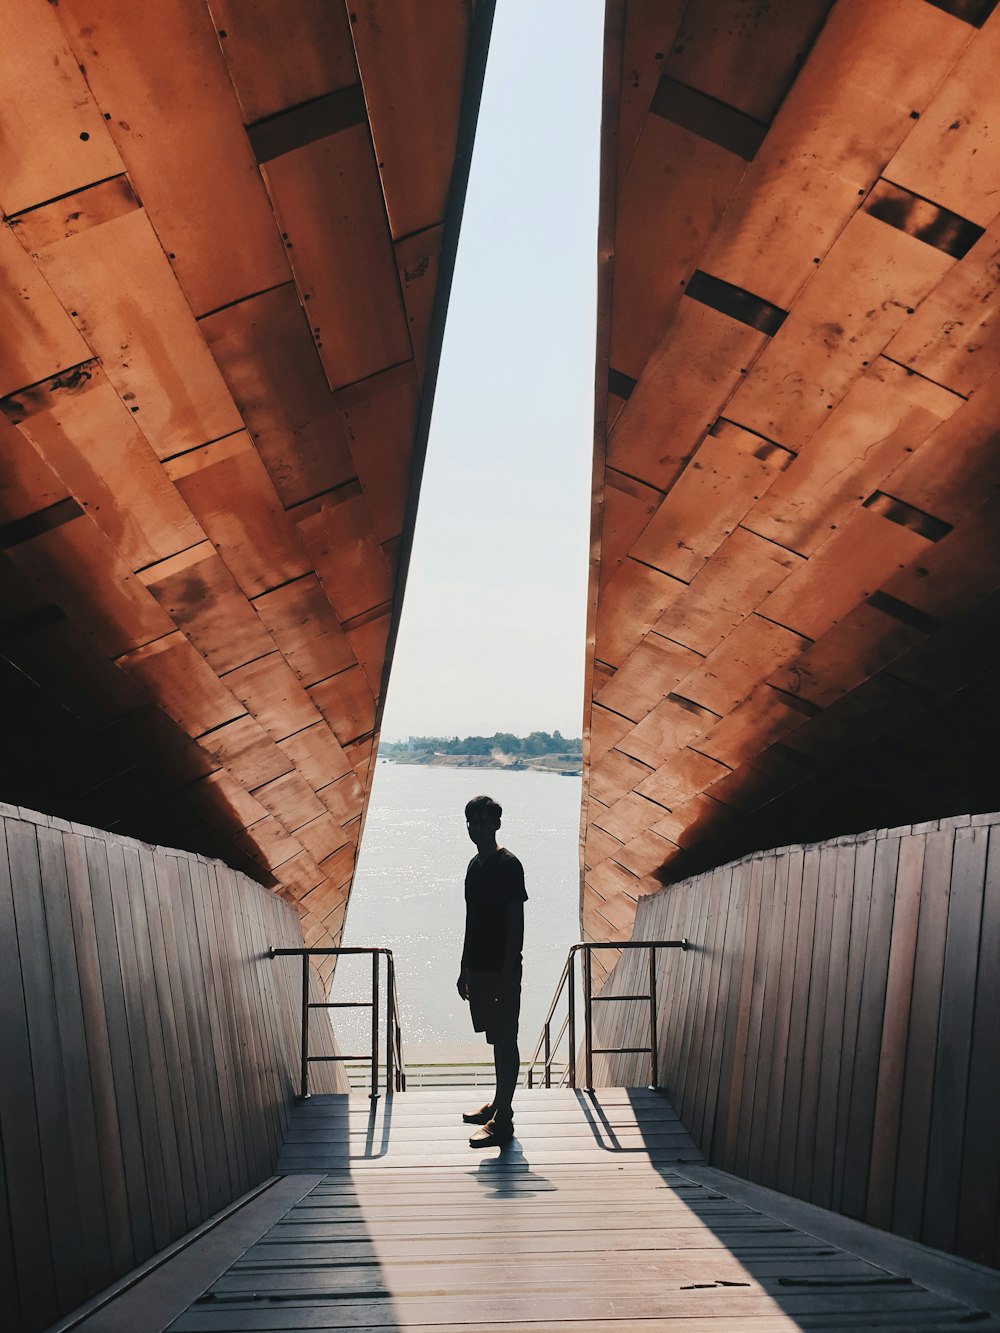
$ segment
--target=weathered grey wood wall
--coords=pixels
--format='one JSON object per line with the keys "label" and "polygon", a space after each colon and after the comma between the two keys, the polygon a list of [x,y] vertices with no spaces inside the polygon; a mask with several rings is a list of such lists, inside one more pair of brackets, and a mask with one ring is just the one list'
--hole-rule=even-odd
{"label": "weathered grey wood wall", "polygon": [[[38,1329],[76,1306],[272,1174],[297,1086],[302,969],[297,958],[269,959],[269,946],[302,946],[297,914],[290,906],[220,863],[0,805],[0,1167],[0,1298],[3,1328]],[[335,1090],[335,1065],[314,1065],[316,1088]],[[328,1025],[316,1023],[316,1053],[334,1051]]]}
{"label": "weathered grey wood wall", "polygon": [[[1000,814],[944,820],[753,855],[640,900],[633,938],[690,938],[691,950],[661,953],[658,966],[660,1083],[712,1164],[770,1187],[980,1262],[1000,1267],[1000,1057]],[[625,1001],[596,1006],[598,1046],[647,1044],[648,1006]],[[649,1082],[647,1057],[615,1057],[596,1060],[595,1081],[636,1085]],[[602,993],[645,992],[646,951],[623,953]]]}

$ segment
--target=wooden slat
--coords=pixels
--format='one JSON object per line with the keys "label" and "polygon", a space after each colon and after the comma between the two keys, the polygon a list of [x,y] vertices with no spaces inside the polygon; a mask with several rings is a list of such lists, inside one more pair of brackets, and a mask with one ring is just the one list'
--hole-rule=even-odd
{"label": "wooden slat", "polygon": [[[207,349],[161,246],[161,238],[124,176],[116,178],[27,214],[17,227],[17,234],[101,361],[105,373],[158,457],[165,458],[240,429],[241,421],[223,379]],[[155,323],[147,312],[156,311]]]}
{"label": "wooden slat", "polygon": [[255,0],[250,4],[228,0],[211,0],[209,6],[220,40],[224,58],[240,102],[244,120],[248,124],[355,83],[358,76],[347,13],[338,6],[326,5],[317,0],[298,0],[291,5],[281,0]]}
{"label": "wooden slat", "polygon": [[0,311],[3,317],[0,327],[0,344],[3,350],[0,394],[6,395],[91,359],[91,349],[17,240],[9,224],[4,220],[0,225]]}
{"label": "wooden slat", "polygon": [[[83,0],[62,4],[58,15],[76,59],[87,67],[87,81],[101,111],[109,113],[108,128],[138,193],[148,209],[186,295],[197,315],[287,280],[289,266],[242,123],[242,118],[207,6],[192,0],[147,15],[143,25],[132,24],[125,0],[105,0],[97,7]],[[240,235],[240,245],[230,244],[233,235]],[[205,136],[205,124],[212,124],[212,135]]]}
{"label": "wooden slat", "polygon": [[354,463],[368,506],[375,535],[380,544],[402,532],[407,499],[407,479],[412,453],[412,439],[416,426],[419,403],[419,383],[413,365],[405,363],[337,393],[336,400],[346,430]]}
{"label": "wooden slat", "polygon": [[353,32],[392,233],[397,238],[425,229],[443,220],[458,129],[462,82],[456,72],[463,70],[472,14],[463,0],[442,0],[431,12],[414,0],[402,4],[373,0],[354,15]]}
{"label": "wooden slat", "polygon": [[364,123],[318,138],[261,165],[300,295],[309,302],[309,324],[331,388],[352,384],[390,366],[407,361],[412,355],[377,167],[368,126]]}

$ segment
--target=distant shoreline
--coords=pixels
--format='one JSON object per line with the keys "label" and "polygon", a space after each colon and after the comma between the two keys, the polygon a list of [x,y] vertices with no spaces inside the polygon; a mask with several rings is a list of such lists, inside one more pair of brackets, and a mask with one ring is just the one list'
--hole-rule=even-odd
{"label": "distant shoreline", "polygon": [[568,776],[582,776],[582,766],[580,756],[548,755],[522,757],[498,758],[492,755],[468,755],[424,754],[411,756],[405,755],[379,755],[381,761],[409,766],[415,765],[457,768],[499,769],[509,771],[521,771],[548,772]]}

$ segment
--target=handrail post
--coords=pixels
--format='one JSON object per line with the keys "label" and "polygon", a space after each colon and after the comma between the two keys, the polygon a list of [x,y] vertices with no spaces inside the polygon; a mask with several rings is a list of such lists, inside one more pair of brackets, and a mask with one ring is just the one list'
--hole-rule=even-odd
{"label": "handrail post", "polygon": [[545,1077],[543,1085],[547,1088],[551,1088],[551,1054],[550,1023],[546,1022],[544,1030],[544,1060],[545,1058],[544,1073]]}
{"label": "handrail post", "polygon": [[569,986],[568,999],[569,1041],[569,1085],[571,1089],[576,1089],[576,1024],[575,1017],[576,1013],[575,994],[575,951],[571,949],[568,962],[568,982]]}
{"label": "handrail post", "polygon": [[310,981],[309,972],[309,957],[307,953],[302,954],[302,1008],[300,1096],[303,1101],[309,1097],[308,1082],[309,1050]]}
{"label": "handrail post", "polygon": [[592,950],[585,944],[584,949],[584,999],[585,1021],[585,1086],[589,1092],[593,1087],[593,1046],[592,1023]]}
{"label": "handrail post", "polygon": [[658,1048],[657,1025],[657,1001],[656,988],[657,982],[655,945],[651,945],[649,949],[649,987],[650,1021],[651,1073],[651,1087],[658,1088]]}
{"label": "handrail post", "polygon": [[379,1009],[379,957],[377,951],[372,950],[372,1007],[371,1044],[371,1084],[370,1099],[375,1100],[379,1097],[377,1060],[378,1055]]}
{"label": "handrail post", "polygon": [[387,1015],[386,1038],[386,1095],[391,1096],[393,1089],[393,1047],[395,1016],[394,993],[394,961],[390,953],[386,960],[387,984]]}

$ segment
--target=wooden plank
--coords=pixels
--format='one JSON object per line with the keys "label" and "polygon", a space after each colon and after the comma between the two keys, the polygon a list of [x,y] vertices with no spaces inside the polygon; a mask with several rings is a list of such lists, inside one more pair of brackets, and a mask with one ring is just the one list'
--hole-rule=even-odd
{"label": "wooden plank", "polygon": [[969,40],[969,30],[941,11],[913,0],[872,7],[863,0],[841,0],[835,5],[755,157],[703,263],[711,273],[743,287],[749,287],[786,309],[857,210],[859,199],[879,176],[886,159],[914,128],[913,111],[923,112]]}
{"label": "wooden plank", "polygon": [[743,521],[746,528],[805,555],[811,555],[897,467],[964,404],[960,397],[907,371],[881,355],[855,380],[837,409],[828,415],[789,466],[777,476]]}
{"label": "wooden plank", "polygon": [[17,418],[20,432],[30,440],[82,507],[86,508],[133,572],[204,540],[204,532],[167,477],[134,418],[96,361],[89,364],[84,384],[67,385],[66,376],[57,376],[6,403],[6,410]]}
{"label": "wooden plank", "polygon": [[380,543],[398,535],[404,527],[413,445],[420,399],[420,385],[413,363],[404,363],[337,393],[336,401],[341,413],[355,467],[367,502],[375,535]]}
{"label": "wooden plank", "polygon": [[874,892],[874,868],[878,845],[875,838],[858,839],[855,846],[854,889],[850,927],[844,999],[844,1014],[837,1099],[831,1198],[835,1210],[842,1211],[842,1194],[846,1179],[846,1160],[850,1113],[854,1095],[854,1079],[858,1057],[861,1052],[861,1026],[863,1018],[868,1017],[863,1007],[863,987]]}
{"label": "wooden plank", "polygon": [[165,471],[197,517],[244,593],[251,599],[309,573],[309,563],[286,516],[279,497],[247,431],[243,431],[190,451],[165,463]]}
{"label": "wooden plank", "polygon": [[327,724],[323,722],[314,725],[295,735],[287,738],[281,742],[281,748],[291,759],[302,776],[319,793],[334,780],[353,774],[347,756]]}
{"label": "wooden plank", "polygon": [[[667,491],[716,419],[767,339],[766,335],[699,302],[682,300],[671,326],[649,360],[639,382],[619,416],[608,439],[607,464],[662,491]],[[662,423],[667,418],[673,423],[669,441],[664,438]],[[741,425],[753,426],[743,416],[735,418]]]}
{"label": "wooden plank", "polygon": [[347,13],[316,0],[297,0],[292,6],[279,0],[253,0],[249,5],[238,0],[211,0],[209,7],[218,32],[225,61],[237,93],[245,122],[249,124],[355,83],[358,76]]}
{"label": "wooden plank", "polygon": [[700,664],[702,659],[694,651],[652,632],[645,636],[601,689],[595,693],[595,703],[637,723]]}
{"label": "wooden plank", "polygon": [[121,656],[116,663],[130,676],[146,685],[164,711],[190,735],[197,736],[234,720],[245,712],[242,705],[218,678],[182,632],[176,631]]}
{"label": "wooden plank", "polygon": [[[618,192],[615,215],[616,268],[611,310],[610,361],[615,370],[637,381],[681,301],[686,280],[694,270],[745,170],[744,158],[687,127],[651,113],[645,119]],[[675,226],[663,228],[662,221],[681,190],[687,203]]]}
{"label": "wooden plank", "polygon": [[150,849],[141,846],[136,849],[139,865],[139,878],[130,877],[129,886],[134,895],[141,898],[149,937],[149,957],[155,1001],[163,1041],[164,1063],[177,1147],[177,1182],[181,1192],[185,1223],[181,1230],[191,1229],[203,1214],[200,1208],[193,1146],[192,1117],[196,1110],[189,1103],[187,1074],[181,1053],[181,1039],[171,987],[166,941],[157,893],[154,858]]}
{"label": "wooden plank", "polygon": [[[106,123],[134,184],[148,211],[196,315],[288,280],[287,258],[254,161],[208,8],[191,0],[154,14],[138,29],[131,21],[126,0],[103,0],[98,9],[87,0],[72,0],[60,6],[59,16],[75,58],[87,67],[87,81],[99,107],[113,117]],[[204,125],[214,126],[210,140],[205,140]],[[239,247],[229,244],[235,234],[242,238]]]}
{"label": "wooden plank", "polygon": [[280,741],[323,720],[300,682],[280,652],[273,652],[230,671],[221,677],[221,683],[235,695],[247,710],[276,741]]}
{"label": "wooden plank", "polygon": [[292,513],[301,540],[312,561],[329,601],[342,623],[390,600],[393,593],[393,581],[383,553],[374,533],[371,517],[364,496],[356,494],[345,497],[335,494],[296,508]]}
{"label": "wooden plank", "polygon": [[[795,1081],[798,1085],[798,1121],[795,1131],[794,1155],[784,1167],[784,1176],[792,1181],[792,1193],[805,1198],[811,1187],[816,1131],[821,1050],[825,1015],[826,990],[829,973],[829,942],[833,920],[836,861],[835,850],[822,845],[811,856],[807,853],[804,887],[808,876],[811,899],[815,882],[815,904],[814,931],[807,935],[809,950],[805,957],[803,1011],[797,1024],[793,1013],[793,1025],[801,1055]],[[786,1084],[786,1103],[789,1098]]]}
{"label": "wooden plank", "polygon": [[920,892],[919,920],[911,990],[901,1105],[899,1111],[895,1185],[892,1202],[892,1229],[899,1234],[916,1238],[922,1228],[927,1177],[927,1164],[938,1039],[938,1032],[952,876],[954,830],[950,829],[926,834]]}
{"label": "wooden plank", "polygon": [[[6,1077],[0,1081],[0,1120],[3,1136],[6,1198],[9,1202],[13,1247],[12,1266],[17,1279],[13,1298],[26,1310],[38,1310],[41,1318],[55,1317],[58,1308],[53,1254],[46,1206],[39,1207],[38,1183],[42,1178],[42,1145],[37,1106],[32,1083],[31,1042],[22,979],[22,962],[15,920],[14,867],[9,852],[8,837],[19,821],[4,818],[0,832],[0,990],[3,1000]],[[17,1090],[33,1090],[26,1105]]]}
{"label": "wooden plank", "polygon": [[883,1028],[886,1017],[887,988],[897,871],[899,867],[900,843],[896,838],[884,838],[876,842],[869,918],[865,945],[856,1041],[853,1060],[848,1119],[843,1131],[843,1179],[841,1188],[836,1194],[839,1209],[851,1216],[864,1217],[870,1168],[872,1163],[873,1133]]}
{"label": "wooden plank", "polygon": [[949,256],[863,212],[853,216],[797,301],[778,333],[764,350],[726,408],[727,415],[736,422],[798,452],[824,423],[828,412],[835,410],[863,371],[865,362],[875,359],[902,324],[908,313],[935,287],[954,262]]}
{"label": "wooden plank", "polygon": [[68,886],[64,836],[57,828],[37,827],[40,881],[44,888],[45,924],[51,967],[65,1097],[66,1121],[80,1230],[71,1245],[78,1253],[83,1272],[83,1295],[107,1285],[112,1277],[111,1249],[104,1195],[91,1073],[88,1066],[85,1021]]}
{"label": "wooden plank", "polygon": [[198,324],[285,507],[297,504],[350,481],[356,475],[342,422],[320,362],[304,310],[290,281],[203,317]]}
{"label": "wooden plank", "polygon": [[114,658],[133,648],[169,633],[176,627],[112,547],[95,522],[85,513],[79,517],[12,547],[11,555],[17,565],[46,589],[47,594],[92,635],[103,652]]}
{"label": "wooden plank", "polygon": [[[116,175],[124,170],[107,128],[91,96],[83,74],[72,57],[55,14],[26,0],[17,0],[10,9],[10,31],[0,59],[0,114],[7,129],[0,157],[3,211],[7,216],[59,195],[64,195],[86,183]],[[20,152],[16,146],[30,143],[40,123],[48,125],[52,147],[44,154]]]}
{"label": "wooden plank", "polygon": [[0,225],[0,347],[3,353],[0,375],[0,395],[4,396],[89,360],[93,354],[74,324],[17,240],[9,224],[4,220]]}
{"label": "wooden plank", "polygon": [[274,643],[212,544],[207,541],[171,559],[150,567],[141,574],[142,581],[172,620],[171,629],[180,626],[216,673],[222,673],[274,651]]}
{"label": "wooden plank", "polygon": [[727,714],[743,701],[757,684],[781,670],[788,659],[798,660],[799,656],[808,653],[810,641],[780,625],[752,613],[727,634],[720,644],[677,685],[678,692],[721,715]]}
{"label": "wooden plank", "polygon": [[368,124],[359,124],[328,134],[260,164],[299,292],[309,303],[310,327],[331,388],[340,388],[410,359],[412,354],[385,211],[385,206]]}
{"label": "wooden plank", "polygon": [[993,75],[1000,52],[1000,31],[994,22],[981,28],[967,46],[950,75],[885,169],[887,178],[985,227],[996,214],[995,198],[985,182],[1000,166],[990,127],[1000,106],[1000,100]]}
{"label": "wooden plank", "polygon": [[[738,527],[725,541],[689,587],[676,597],[657,623],[656,630],[704,655],[709,654],[754,610],[767,606],[772,595],[777,596],[788,578],[805,569],[805,563],[797,554]],[[789,627],[789,622],[765,609],[764,614]]]}
{"label": "wooden plank", "polygon": [[149,1057],[149,1040],[144,1011],[141,976],[130,909],[123,844],[116,840],[105,845],[109,875],[110,907],[117,943],[117,968],[123,993],[126,1042],[120,1056],[123,1074],[128,1077],[137,1108],[139,1145],[145,1170],[145,1196],[142,1203],[150,1218],[153,1251],[161,1249],[172,1239],[166,1184],[166,1168],[162,1151],[166,1138],[159,1121],[160,1110],[151,1069],[155,1056]]}
{"label": "wooden plank", "polygon": [[352,744],[370,733],[375,725],[376,704],[367,681],[359,666],[341,672],[311,687],[308,693],[322,714],[340,745],[348,752]]}
{"label": "wooden plank", "polygon": [[309,573],[254,599],[254,607],[289,665],[305,686],[310,686],[355,664],[354,652],[314,573]]}
{"label": "wooden plank", "polygon": [[601,545],[600,584],[602,588],[611,578],[631,551],[664,498],[660,491],[611,468],[605,468],[603,502],[600,539]]}
{"label": "wooden plank", "polygon": [[141,1125],[141,1113],[129,1040],[125,985],[116,934],[111,875],[107,847],[98,839],[87,839],[86,856],[107,1033],[107,1057],[113,1082],[125,1186],[135,1259],[140,1261],[155,1252],[154,1225],[147,1176],[147,1164]]}
{"label": "wooden plank", "polygon": [[757,1180],[764,1179],[763,1161],[767,1128],[774,1114],[769,1100],[776,1086],[775,1069],[784,1069],[785,1052],[780,1045],[782,1033],[778,1031],[780,994],[779,988],[786,957],[793,949],[793,942],[785,936],[789,925],[789,879],[790,859],[788,853],[774,856],[774,891],[772,900],[761,1011],[756,1073],[747,1148],[747,1176]]}
{"label": "wooden plank", "polygon": [[444,0],[430,12],[414,0],[402,5],[376,0],[356,13],[352,34],[358,57],[385,200],[393,237],[405,236],[443,220],[454,160],[471,13],[463,0]]}
{"label": "wooden plank", "polygon": [[678,695],[671,694],[665,698],[635,727],[618,743],[617,750],[656,769],[676,750],[688,745],[704,734],[718,719],[716,714]]}
{"label": "wooden plank", "polygon": [[928,1151],[924,1220],[920,1238],[939,1249],[953,1249],[956,1240],[961,1171],[976,994],[976,979],[981,937],[984,888],[989,832],[988,828],[956,828],[938,1028],[938,1039]]}
{"label": "wooden plank", "polygon": [[[27,213],[15,231],[66,310],[72,312],[107,377],[156,455],[163,459],[239,430],[242,423],[223,379],[203,340],[162,246],[161,215],[147,213],[123,176]],[[177,273],[186,261],[177,260]]]}
{"label": "wooden plank", "polygon": [[850,519],[836,532],[771,595],[759,604],[759,612],[812,639],[817,639],[860,602],[885,586],[888,591],[893,575],[930,551],[931,543],[923,536],[888,520],[873,510],[861,508],[854,512]]}
{"label": "wooden plank", "polygon": [[[762,496],[781,481],[780,474],[793,463],[793,455],[788,451],[720,417],[702,441],[691,460],[632,549],[633,556],[689,583],[751,510],[756,517]],[[745,525],[766,536],[774,536],[751,523]],[[781,536],[782,545],[795,546]]]}
{"label": "wooden plank", "polygon": [[1000,928],[1000,879],[997,856],[998,834],[996,824],[989,828],[990,847],[988,855],[976,985],[974,1026],[972,1033],[956,1237],[956,1249],[980,1262],[996,1265],[996,1250],[989,1242],[996,1234],[1000,1173],[995,1119],[997,1066],[992,1054],[1000,985],[995,944]]}

